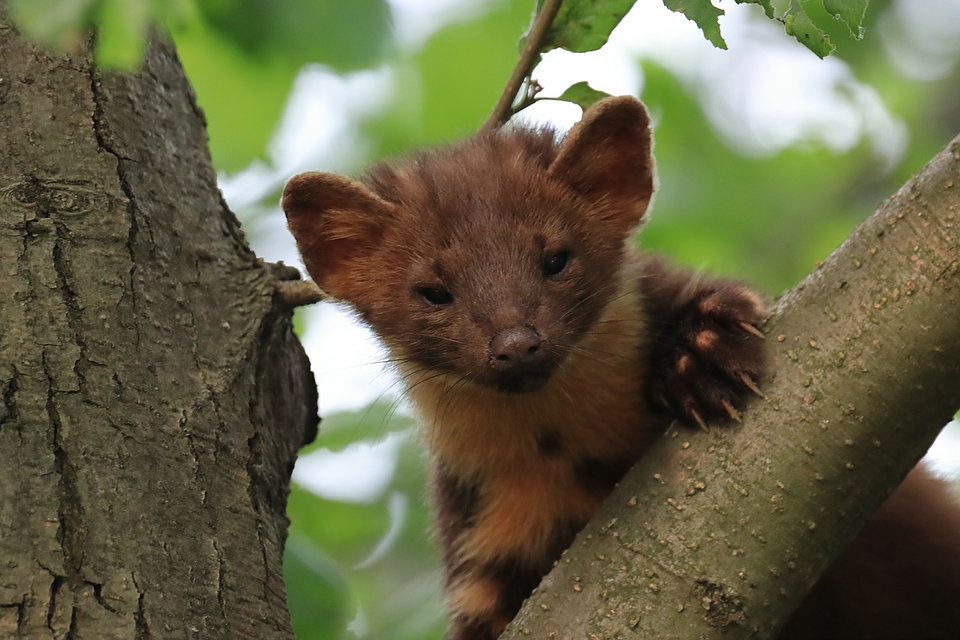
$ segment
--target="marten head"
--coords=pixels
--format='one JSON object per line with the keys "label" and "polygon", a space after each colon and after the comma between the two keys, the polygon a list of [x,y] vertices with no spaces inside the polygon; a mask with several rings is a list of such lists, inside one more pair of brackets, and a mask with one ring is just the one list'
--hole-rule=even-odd
{"label": "marten head", "polygon": [[648,115],[639,101],[626,95],[597,102],[561,142],[552,130],[519,128],[480,133],[460,143],[416,154],[400,164],[375,166],[361,182],[326,173],[302,173],[288,181],[281,201],[310,275],[325,292],[350,304],[383,340],[396,358],[424,370],[452,374],[468,382],[510,393],[534,391],[544,385],[617,292],[625,241],[642,219],[654,188]]}

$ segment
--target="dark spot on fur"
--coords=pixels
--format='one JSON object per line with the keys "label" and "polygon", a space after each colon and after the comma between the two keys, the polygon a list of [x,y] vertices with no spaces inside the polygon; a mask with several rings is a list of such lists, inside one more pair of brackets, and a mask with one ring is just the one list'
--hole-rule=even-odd
{"label": "dark spot on fur", "polygon": [[559,452],[561,447],[561,440],[560,435],[557,429],[552,427],[546,427],[540,431],[537,437],[537,445],[540,452],[545,455],[550,455]]}
{"label": "dark spot on fur", "polygon": [[480,506],[480,495],[481,483],[479,479],[468,479],[460,477],[438,466],[434,478],[434,493],[437,510],[437,527],[444,551],[444,566],[448,568],[448,579],[455,575],[454,541],[461,531],[473,526]]}
{"label": "dark spot on fur", "polygon": [[502,585],[497,604],[497,611],[508,618],[513,618],[533,589],[537,587],[544,575],[548,573],[565,549],[569,548],[577,533],[585,526],[586,522],[563,521],[554,523],[553,532],[538,562],[522,561],[512,556],[502,558],[482,569],[482,573],[491,577]]}
{"label": "dark spot on fur", "polygon": [[632,458],[617,458],[605,460],[589,457],[585,457],[575,462],[573,470],[578,484],[588,492],[604,494],[609,493],[636,461]]}
{"label": "dark spot on fur", "polygon": [[447,636],[446,640],[496,640],[497,635],[491,628],[491,623],[487,620],[462,620],[455,620],[454,629],[451,635]]}
{"label": "dark spot on fur", "polygon": [[519,610],[522,604],[532,591],[539,584],[549,567],[535,566],[521,562],[514,558],[505,558],[486,568],[487,572],[502,585],[497,602],[497,610],[503,615],[513,618]]}

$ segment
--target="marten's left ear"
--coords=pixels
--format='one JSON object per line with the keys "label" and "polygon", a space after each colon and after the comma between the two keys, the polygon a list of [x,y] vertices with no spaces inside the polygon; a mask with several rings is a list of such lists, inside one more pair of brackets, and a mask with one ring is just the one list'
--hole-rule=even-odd
{"label": "marten's left ear", "polygon": [[618,231],[625,234],[639,224],[651,199],[654,188],[654,166],[651,151],[652,143],[647,112],[642,103],[632,96],[621,96],[603,99],[586,110],[580,122],[575,125],[566,138],[558,156],[549,168],[550,174],[569,185],[572,189],[585,197],[606,204],[597,209],[596,213],[616,225]]}

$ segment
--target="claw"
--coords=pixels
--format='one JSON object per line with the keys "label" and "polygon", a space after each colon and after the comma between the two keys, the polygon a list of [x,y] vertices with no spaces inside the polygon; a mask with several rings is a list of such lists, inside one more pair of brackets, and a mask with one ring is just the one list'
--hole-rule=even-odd
{"label": "claw", "polygon": [[710,432],[706,424],[703,419],[696,410],[692,409],[691,408],[690,412],[697,423],[701,429],[705,432]]}
{"label": "claw", "polygon": [[744,385],[750,390],[762,398],[766,398],[765,394],[763,394],[756,384],[750,377],[750,376],[744,373],[740,373],[740,378]]}
{"label": "claw", "polygon": [[744,322],[740,322],[739,325],[743,330],[756,336],[762,339],[765,339],[765,335],[757,328],[749,323]]}
{"label": "claw", "polygon": [[729,401],[725,400],[721,400],[721,404],[727,412],[731,418],[738,422],[742,422],[740,414],[732,405]]}

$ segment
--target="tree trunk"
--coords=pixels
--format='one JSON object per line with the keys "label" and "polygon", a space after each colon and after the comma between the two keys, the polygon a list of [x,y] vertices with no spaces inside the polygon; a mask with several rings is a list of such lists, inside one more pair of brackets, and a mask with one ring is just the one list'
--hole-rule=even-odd
{"label": "tree trunk", "polygon": [[0,459],[0,638],[294,638],[281,577],[288,481],[298,448],[316,435],[316,389],[307,360],[292,330],[290,312],[275,302],[274,287],[286,271],[264,265],[248,248],[237,222],[220,197],[206,147],[205,121],[171,46],[155,38],[137,75],[102,74],[92,69],[88,52],[52,56],[26,43],[13,29],[0,24]]}
{"label": "tree trunk", "polygon": [[763,328],[768,337],[769,372],[762,384],[767,399],[751,402],[742,426],[703,433],[672,428],[646,454],[622,482],[502,636],[504,640],[519,638],[768,638],[775,634],[817,579],[920,458],[960,403],[960,136],[845,240],[824,264],[780,300]]}

